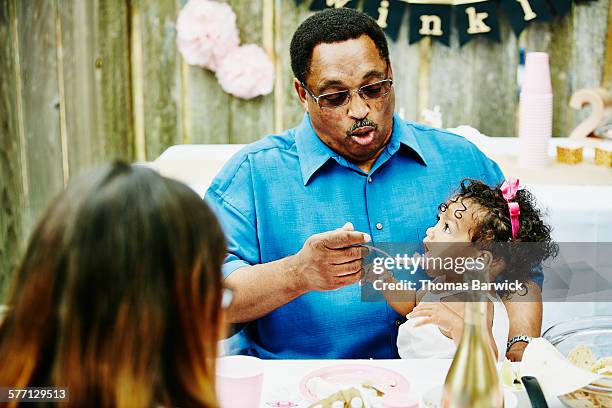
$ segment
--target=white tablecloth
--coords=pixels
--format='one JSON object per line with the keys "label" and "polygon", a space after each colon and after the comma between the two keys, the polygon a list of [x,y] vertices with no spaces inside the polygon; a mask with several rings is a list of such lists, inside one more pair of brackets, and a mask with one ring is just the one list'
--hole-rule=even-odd
{"label": "white tablecloth", "polygon": [[[450,365],[450,360],[420,359],[409,359],[405,360],[296,360],[264,361],[265,368],[262,395],[261,408],[272,408],[275,402],[283,401],[288,399],[297,404],[299,408],[309,407],[310,402],[300,394],[299,389],[300,382],[304,376],[317,369],[337,364],[369,364],[393,370],[403,375],[410,383],[411,391],[420,399],[423,393],[432,387],[443,384],[447,372]],[[520,408],[530,407],[526,394],[522,392],[517,394]],[[550,408],[563,407],[559,400],[548,400]]]}

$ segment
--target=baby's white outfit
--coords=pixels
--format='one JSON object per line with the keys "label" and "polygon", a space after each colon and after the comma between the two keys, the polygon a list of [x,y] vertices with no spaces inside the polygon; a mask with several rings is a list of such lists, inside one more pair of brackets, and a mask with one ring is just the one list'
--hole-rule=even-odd
{"label": "baby's white outfit", "polygon": [[[456,350],[456,346],[453,340],[441,333],[437,325],[433,324],[428,324],[418,327],[413,327],[422,317],[408,319],[408,320],[399,327],[397,343],[398,352],[401,358],[453,358]],[[509,319],[505,306],[497,294],[494,296],[487,294],[487,296],[493,304],[493,317],[492,332],[498,352],[498,360],[503,361],[505,356],[506,344],[508,339],[509,329]],[[452,291],[450,292],[434,293],[428,292],[422,297],[421,302],[439,302],[443,298],[460,293],[462,291]]]}

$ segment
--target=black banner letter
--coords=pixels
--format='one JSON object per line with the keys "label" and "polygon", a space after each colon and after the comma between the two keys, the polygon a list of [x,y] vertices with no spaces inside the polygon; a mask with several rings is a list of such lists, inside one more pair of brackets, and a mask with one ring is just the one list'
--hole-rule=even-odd
{"label": "black banner letter", "polygon": [[379,25],[393,41],[397,40],[404,13],[406,4],[399,0],[365,0],[364,11],[366,13],[376,20]]}
{"label": "black banner letter", "polygon": [[326,8],[335,8],[350,7],[354,5],[350,4],[353,0],[314,0],[310,6],[310,10],[322,10]]}
{"label": "black banner letter", "polygon": [[546,0],[501,0],[501,3],[507,14],[514,32],[516,36],[519,36],[523,29],[533,21],[552,21],[552,15]]}
{"label": "black banner letter", "polygon": [[480,35],[485,36],[497,42],[500,41],[498,16],[496,3],[492,1],[469,3],[455,6],[455,17],[459,34],[460,45],[462,46],[471,40],[475,36]]}
{"label": "black banner letter", "polygon": [[451,6],[445,5],[411,4],[410,8],[409,35],[409,43],[411,44],[419,41],[426,36],[430,36],[449,47],[450,32]]}

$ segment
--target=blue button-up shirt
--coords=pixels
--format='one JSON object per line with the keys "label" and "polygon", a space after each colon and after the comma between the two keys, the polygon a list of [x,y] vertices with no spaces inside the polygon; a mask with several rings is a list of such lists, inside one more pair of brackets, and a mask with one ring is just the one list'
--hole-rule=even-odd
{"label": "blue button-up shirt", "polygon": [[[233,156],[213,181],[206,195],[206,199],[218,216],[228,239],[228,255],[224,265],[224,276],[243,266],[270,262],[297,253],[310,235],[339,228],[346,222],[352,222],[356,230],[370,234],[373,243],[412,242],[422,240],[428,227],[435,224],[438,205],[448,199],[463,178],[470,177],[492,184],[498,184],[504,177],[498,166],[464,138],[445,131],[402,120],[396,114],[390,141],[367,174],[332,150],[317,137],[307,113],[300,125],[279,135],[272,135],[249,145]],[[384,302],[365,302],[361,300],[360,286],[355,284],[332,291],[307,293],[247,325],[229,341],[229,352],[254,355],[264,358],[398,358],[396,343],[398,324],[406,320]]]}

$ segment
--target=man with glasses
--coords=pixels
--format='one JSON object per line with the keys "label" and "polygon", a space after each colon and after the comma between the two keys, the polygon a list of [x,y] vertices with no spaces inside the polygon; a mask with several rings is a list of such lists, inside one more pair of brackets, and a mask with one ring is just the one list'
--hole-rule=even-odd
{"label": "man with glasses", "polygon": [[[290,48],[295,90],[306,114],[298,126],[279,135],[269,136],[248,146],[233,157],[215,179],[205,197],[218,215],[228,238],[228,254],[224,267],[227,284],[235,289],[234,300],[227,313],[229,322],[244,323],[242,330],[228,342],[230,353],[250,354],[265,358],[397,358],[396,338],[398,326],[406,320],[383,302],[365,302],[361,300],[360,280],[366,243],[416,242],[422,240],[427,227],[434,224],[438,205],[446,199],[462,178],[472,177],[494,185],[504,178],[498,166],[463,138],[444,131],[405,121],[394,114],[395,103],[394,80],[385,36],[373,18],[352,9],[327,9],[310,17],[299,26],[292,39]],[[511,334],[537,336],[541,319],[541,302],[521,303],[506,304],[511,320]],[[521,344],[510,352],[520,356]],[[539,297],[538,287],[529,292]]]}

